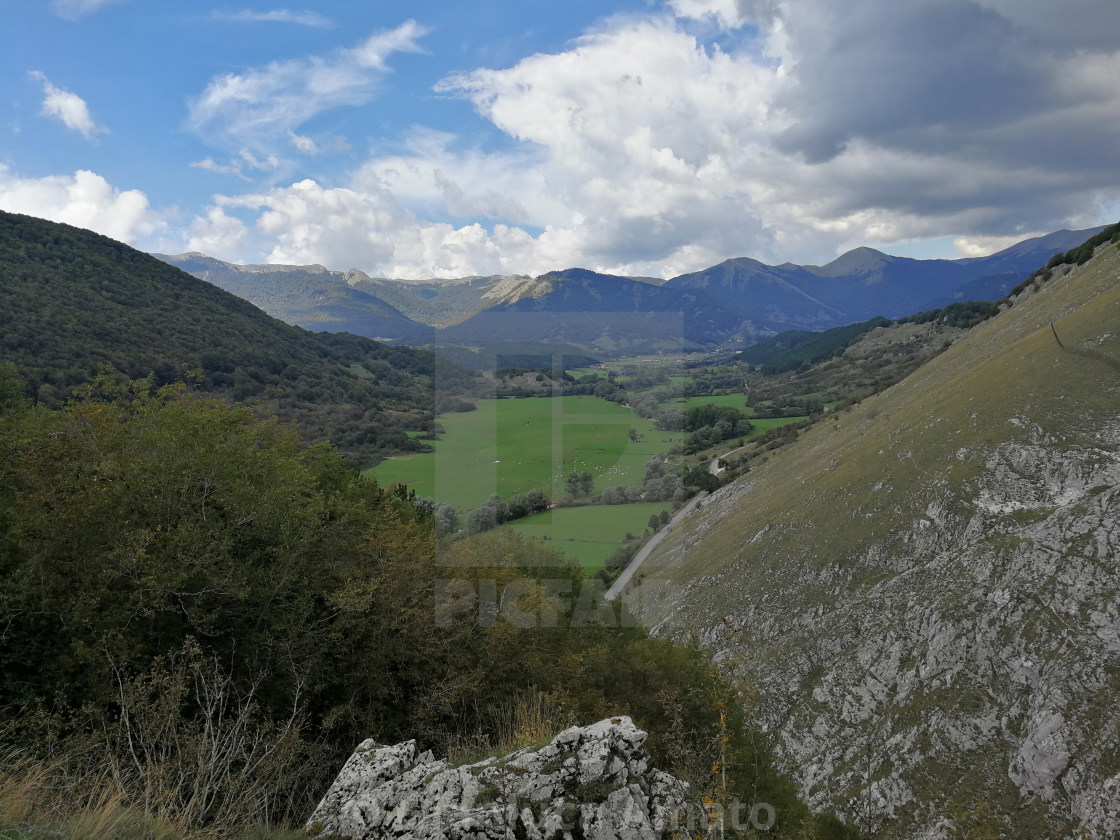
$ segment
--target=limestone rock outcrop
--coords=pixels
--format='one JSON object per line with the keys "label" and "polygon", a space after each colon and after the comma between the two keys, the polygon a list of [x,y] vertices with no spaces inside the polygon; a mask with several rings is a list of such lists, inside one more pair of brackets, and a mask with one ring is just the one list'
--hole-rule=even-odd
{"label": "limestone rock outcrop", "polygon": [[310,835],[365,840],[406,837],[418,840],[515,840],[568,840],[578,837],[600,840],[654,840],[687,823],[688,784],[651,766],[644,745],[648,735],[622,716],[563,731],[544,747],[522,749],[505,756],[456,767],[428,752],[419,753],[414,740],[387,747],[368,740],[359,745],[305,826]]}

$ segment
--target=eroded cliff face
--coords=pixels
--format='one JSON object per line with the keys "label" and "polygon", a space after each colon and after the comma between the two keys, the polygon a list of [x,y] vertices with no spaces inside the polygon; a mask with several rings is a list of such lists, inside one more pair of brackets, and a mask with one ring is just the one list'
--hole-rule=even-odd
{"label": "eroded cliff face", "polygon": [[309,834],[364,840],[404,836],[416,840],[499,840],[595,838],[599,840],[657,840],[688,824],[688,784],[650,766],[644,746],[647,735],[624,716],[566,730],[541,749],[527,749],[456,768],[426,752],[418,755],[415,742],[382,747],[369,739],[358,747],[306,825]]}
{"label": "eroded cliff face", "polygon": [[1048,321],[1056,315],[1081,345],[1114,355],[1120,340],[1120,258],[1113,252],[1092,263],[975,333],[894,389],[810,431],[805,438],[714,495],[647,564],[642,619],[658,633],[693,634],[759,686],[759,713],[811,805],[838,809],[857,825],[902,838],[946,838],[953,827],[990,813],[1008,837],[1120,837],[1120,396],[1120,378],[1106,365],[1070,355],[1053,340]]}
{"label": "eroded cliff face", "polygon": [[[869,826],[889,827],[910,808],[920,813],[957,792],[980,795],[1007,813],[1022,812],[1021,828],[1036,827],[1033,836],[1061,836],[1065,825],[1079,822],[1093,837],[1108,838],[1120,831],[1120,730],[1120,461],[1114,444],[1120,425],[1102,434],[1109,446],[1058,454],[1044,444],[1002,444],[988,455],[967,499],[943,496],[935,485],[924,489],[930,501],[910,525],[844,563],[828,564],[815,575],[815,604],[798,607],[802,581],[789,580],[770,589],[763,598],[725,611],[729,623],[703,632],[705,643],[759,682],[761,713],[809,803],[821,809],[838,806]],[[924,821],[911,812],[901,821],[919,837],[946,837],[945,820]],[[708,516],[730,515],[744,489],[725,493],[709,502]],[[703,601],[704,581],[679,605],[679,618]]]}

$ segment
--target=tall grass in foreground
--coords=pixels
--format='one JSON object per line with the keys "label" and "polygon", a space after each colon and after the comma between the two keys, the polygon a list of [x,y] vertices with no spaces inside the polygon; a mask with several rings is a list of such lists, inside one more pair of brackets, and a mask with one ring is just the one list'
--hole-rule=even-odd
{"label": "tall grass in foreground", "polygon": [[121,793],[105,773],[75,776],[61,760],[46,761],[36,760],[11,747],[2,747],[0,751],[0,838],[58,838],[62,840],[88,840],[117,837],[121,840],[185,840],[186,834],[172,823],[146,814],[126,804]]}
{"label": "tall grass in foreground", "polygon": [[296,840],[303,837],[302,832],[265,826],[247,827],[233,833],[221,833],[192,831],[172,821],[148,813],[128,803],[109,773],[96,771],[77,776],[64,760],[37,760],[10,746],[0,746],[0,840],[207,840],[219,836],[237,840]]}

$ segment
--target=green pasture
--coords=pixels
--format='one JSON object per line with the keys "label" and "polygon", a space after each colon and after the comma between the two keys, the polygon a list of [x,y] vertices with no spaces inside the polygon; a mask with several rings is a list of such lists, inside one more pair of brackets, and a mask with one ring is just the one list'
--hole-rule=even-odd
{"label": "green pasture", "polygon": [[[589,470],[595,477],[596,491],[612,485],[641,484],[646,461],[653,455],[664,452],[681,439],[679,434],[661,431],[626,407],[596,397],[568,396],[519,399],[478,400],[476,411],[441,415],[439,421],[445,431],[434,444],[435,451],[389,459],[369,471],[382,485],[405,484],[422,496],[449,503],[461,511],[477,507],[494,492],[504,498],[536,488],[547,488],[555,498],[563,495],[563,475],[573,470]],[[629,429],[636,428],[641,440],[630,441]]]}
{"label": "green pasture", "polygon": [[548,542],[549,546],[561,550],[577,561],[589,572],[593,573],[602,567],[604,562],[619,545],[627,533],[639,535],[647,528],[650,515],[666,510],[672,513],[672,504],[667,502],[607,506],[601,505],[567,508],[559,508],[509,523],[501,527],[516,531],[527,537]]}
{"label": "green pasture", "polygon": [[761,436],[771,429],[792,424],[809,418],[805,417],[786,417],[784,418],[751,418],[750,421],[754,429],[745,437],[749,439]]}

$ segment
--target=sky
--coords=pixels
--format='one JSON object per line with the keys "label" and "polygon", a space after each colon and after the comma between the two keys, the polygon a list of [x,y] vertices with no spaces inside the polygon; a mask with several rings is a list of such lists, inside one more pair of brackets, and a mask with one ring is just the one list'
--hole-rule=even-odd
{"label": "sky", "polygon": [[1120,220],[1120,2],[1105,0],[580,0],[544,4],[490,0],[401,4],[328,0],[297,5],[231,0],[0,0],[0,208],[86,227],[152,252],[196,251],[237,263],[312,264],[404,279],[538,273],[576,266],[622,274],[669,277],[743,255],[772,263],[821,264],[858,245],[918,258],[977,257],[1049,230],[1084,228]]}

